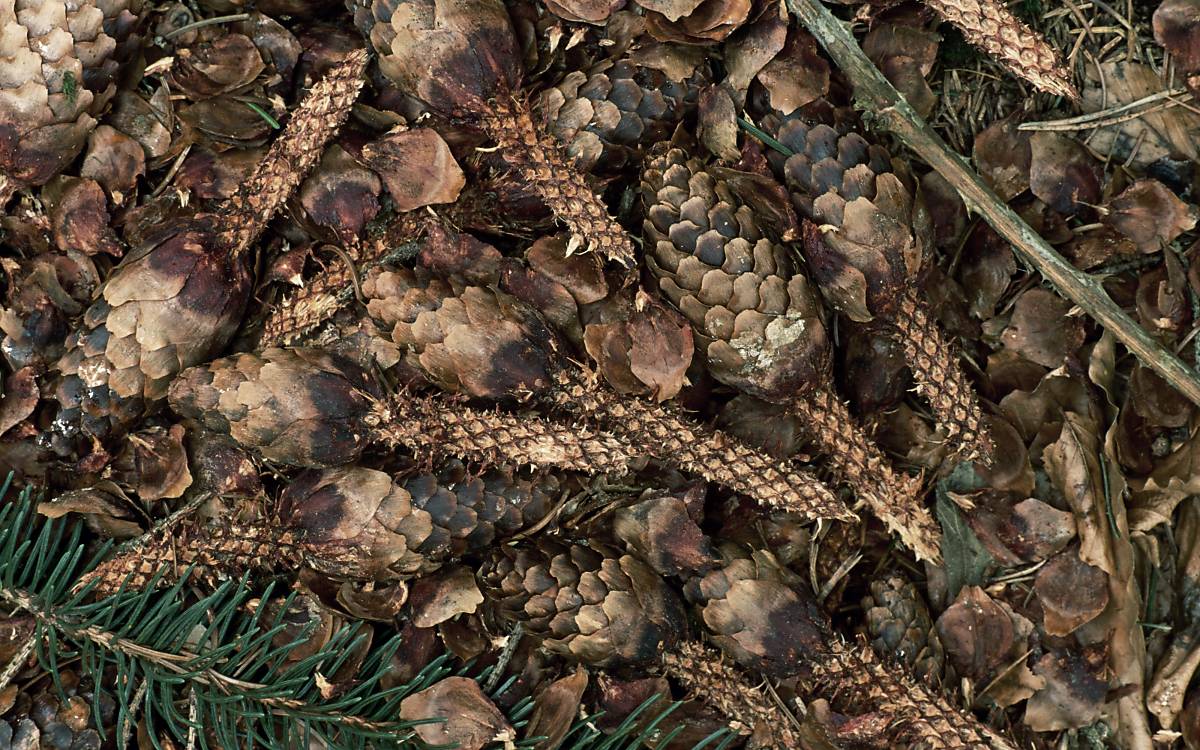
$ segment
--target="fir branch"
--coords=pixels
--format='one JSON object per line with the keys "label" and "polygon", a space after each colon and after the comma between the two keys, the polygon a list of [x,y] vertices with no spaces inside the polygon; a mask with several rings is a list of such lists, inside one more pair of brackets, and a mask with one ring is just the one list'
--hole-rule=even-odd
{"label": "fir branch", "polygon": [[[18,654],[23,664],[32,650],[57,687],[60,663],[77,659],[80,672],[94,681],[96,709],[108,688],[116,705],[117,747],[127,747],[139,715],[154,743],[167,736],[188,748],[308,746],[313,739],[334,750],[425,748],[412,729],[423,721],[398,721],[400,701],[451,674],[447,655],[435,660],[406,684],[385,688],[382,682],[401,643],[398,635],[370,649],[355,674],[338,682],[349,689],[330,698],[322,694],[316,676],[337,674],[367,636],[363,625],[344,625],[312,655],[289,662],[294,651],[309,640],[304,631],[280,645],[276,641],[289,625],[284,618],[295,593],[288,595],[272,617],[261,604],[272,599],[273,585],[252,592],[247,579],[226,582],[212,593],[194,601],[186,587],[190,569],[170,589],[121,590],[108,598],[92,601],[93,585],[74,585],[112,549],[110,544],[85,563],[81,523],[37,516],[29,488],[15,502],[3,503],[12,478],[0,485],[0,606],[29,613],[36,623],[29,650]],[[562,747],[572,750],[633,750],[666,741],[683,728],[666,729],[664,722],[678,704],[659,710],[653,698],[632,713],[616,731],[606,735],[594,727],[595,715],[578,719]],[[533,702],[527,698],[507,713],[516,728],[527,725]],[[534,747],[538,738],[525,738],[517,747]],[[511,678],[493,692],[496,696],[510,687]],[[486,685],[490,669],[474,678]]]}

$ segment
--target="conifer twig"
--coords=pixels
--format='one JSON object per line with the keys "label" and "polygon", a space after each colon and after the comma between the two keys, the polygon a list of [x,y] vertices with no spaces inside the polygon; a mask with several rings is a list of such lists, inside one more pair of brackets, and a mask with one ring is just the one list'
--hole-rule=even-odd
{"label": "conifer twig", "polygon": [[870,61],[844,25],[819,0],[787,0],[787,7],[816,38],[854,85],[857,106],[865,111],[868,118],[895,135],[955,187],[969,208],[979,214],[1002,236],[1011,243],[1020,256],[1036,269],[1066,297],[1106,328],[1145,364],[1191,401],[1200,405],[1200,377],[1180,359],[1159,345],[1109,297],[1097,279],[1081,272],[1073,266],[995,194],[979,175],[968,166],[903,98]]}

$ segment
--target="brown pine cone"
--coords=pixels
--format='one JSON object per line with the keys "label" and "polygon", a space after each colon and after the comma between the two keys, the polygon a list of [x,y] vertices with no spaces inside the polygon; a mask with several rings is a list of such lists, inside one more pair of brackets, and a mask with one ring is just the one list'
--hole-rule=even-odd
{"label": "brown pine cone", "polygon": [[736,544],[726,544],[720,546],[725,565],[685,583],[684,591],[686,598],[699,607],[701,618],[710,631],[710,639],[743,666],[775,676],[785,677],[795,674],[806,661],[824,649],[825,634],[822,615],[801,579],[779,563],[769,551],[747,551]]}
{"label": "brown pine cone", "polygon": [[408,361],[446,390],[488,399],[533,397],[597,421],[599,427],[634,450],[729,487],[767,505],[816,518],[847,518],[852,514],[813,476],[773,459],[689,419],[669,407],[633,398],[622,398],[604,386],[587,381],[581,370],[557,354],[553,336],[539,315],[523,303],[503,293],[484,287],[457,287],[441,280],[425,279],[406,269],[373,273],[362,283],[369,313],[382,328],[390,331],[392,340],[405,348]]}
{"label": "brown pine cone", "polygon": [[1014,74],[1028,81],[1043,91],[1076,100],[1080,97],[1072,84],[1070,75],[1054,50],[1043,37],[1016,17],[1003,2],[996,0],[924,0],[926,4],[946,20],[961,30],[966,40],[996,59]]}
{"label": "brown pine cone", "polygon": [[479,463],[551,466],[593,473],[625,474],[634,453],[627,445],[579,426],[545,420],[535,415],[476,410],[446,398],[417,398],[405,393],[380,401],[369,377],[359,366],[341,356],[313,348],[276,348],[257,353],[238,354],[184,371],[170,387],[169,400],[174,411],[215,432],[230,435],[244,447],[257,451],[263,458],[294,466],[326,467],[354,462],[371,441],[406,447],[423,455],[454,456]]}
{"label": "brown pine cone", "polygon": [[283,490],[276,515],[261,524],[186,524],[151,534],[145,542],[102,563],[79,584],[98,579],[96,593],[102,597],[116,592],[123,584],[136,591],[145,587],[159,573],[158,587],[173,585],[189,566],[205,584],[239,577],[248,572],[279,573],[305,565],[342,580],[386,582],[434,570],[445,560],[486,549],[499,537],[508,536],[542,517],[556,500],[557,483],[554,477],[518,478],[509,470],[492,470],[478,476],[468,475],[462,463],[451,459],[436,474],[422,473],[396,480],[377,470],[354,466],[302,473]]}
{"label": "brown pine cone", "polygon": [[350,54],[315,84],[245,185],[213,214],[203,214],[155,231],[144,247],[127,256],[99,291],[98,298],[84,315],[82,327],[67,340],[67,351],[57,364],[62,377],[55,394],[62,408],[53,425],[57,435],[71,441],[81,433],[95,440],[120,437],[136,420],[160,406],[172,378],[183,369],[210,359],[224,348],[239,325],[252,288],[251,260],[246,252],[278,208],[316,161],[324,145],[346,117],[361,85],[366,56],[362,50]]}
{"label": "brown pine cone", "polygon": [[1016,750],[1016,745],[969,714],[952,706],[943,698],[912,679],[907,673],[881,661],[867,645],[846,644],[834,635],[828,642],[827,651],[809,663],[809,673],[815,688],[829,696],[836,708],[847,713],[859,711],[885,717],[892,733],[889,739],[892,743],[907,742],[934,750]]}
{"label": "brown pine cone", "polygon": [[[706,647],[698,642],[688,641],[663,654],[664,672],[677,681],[690,693],[712,706],[728,719],[730,728],[742,735],[754,735],[750,747],[769,748],[805,748],[810,746],[801,740],[801,728],[797,728],[764,693],[718,650]],[[805,726],[808,731],[814,731],[813,726]]]}
{"label": "brown pine cone", "polygon": [[43,2],[18,3],[11,0],[0,7],[0,86],[0,208],[17,188],[43,184],[73,161],[82,149],[101,112],[115,92],[115,79],[118,68],[118,49],[137,26],[143,3],[139,0],[117,0],[110,2],[47,0]]}
{"label": "brown pine cone", "polygon": [[761,189],[762,181],[752,176],[711,168],[677,148],[654,158],[643,176],[642,189],[646,206],[647,263],[665,296],[691,321],[697,345],[717,380],[768,401],[785,404],[802,417],[809,435],[839,475],[905,543],[926,559],[937,559],[939,529],[915,496],[919,484],[897,478],[883,454],[865,435],[832,388],[831,349],[822,318],[821,307],[788,249],[765,234],[753,209],[734,190],[734,183],[750,181],[754,189]]}
{"label": "brown pine cone", "polygon": [[823,294],[839,311],[858,322],[878,321],[904,348],[906,359],[918,384],[918,391],[929,400],[938,422],[962,458],[988,461],[992,448],[978,401],[958,362],[957,353],[941,333],[920,296],[920,284],[933,252],[933,231],[930,217],[919,194],[913,193],[897,175],[886,151],[854,132],[840,132],[829,125],[809,123],[797,115],[781,119],[773,114],[764,120],[764,128],[794,154],[787,157],[774,152],[768,156],[777,175],[787,183],[797,210],[813,222],[804,226],[804,244],[807,263]]}
{"label": "brown pine cone", "polygon": [[644,226],[647,264],[666,297],[691,322],[698,348],[716,379],[768,401],[779,402],[829,380],[831,350],[820,306],[789,249],[764,234],[753,209],[734,192],[732,185],[699,159],[690,159],[682,149],[673,148],[653,159],[643,175],[642,188],[647,217]]}
{"label": "brown pine cone", "polygon": [[108,559],[80,578],[75,586],[77,590],[95,582],[92,594],[98,597],[112,596],[122,590],[142,591],[154,580],[158,588],[173,585],[189,570],[194,579],[211,588],[247,573],[269,573],[297,568],[304,558],[295,533],[272,524],[224,524],[211,527],[189,522],[153,534],[141,543]]}
{"label": "brown pine cone", "polygon": [[542,539],[536,546],[500,547],[480,572],[480,580],[496,603],[497,613],[504,620],[523,623],[530,633],[544,637],[546,647],[594,667],[647,663],[658,659],[663,646],[669,646],[684,634],[686,625],[681,601],[665,581],[644,562],[601,545],[564,544]]}
{"label": "brown pine cone", "polygon": [[541,92],[536,107],[546,123],[547,129],[565,145],[568,154],[580,169],[592,172],[598,165],[608,174],[639,162],[643,148],[668,138],[673,130],[695,107],[704,78],[699,73],[683,81],[674,81],[664,72],[625,58],[618,60],[604,59],[587,70],[574,70],[566,74],[556,85]]}
{"label": "brown pine cone", "polygon": [[215,432],[230,435],[243,446],[257,451],[264,459],[292,465],[322,467],[350,463],[360,456],[367,443],[364,422],[377,400],[375,388],[367,374],[350,361],[317,349],[275,349],[256,353],[237,354],[186,370],[170,385],[169,398],[171,409]]}
{"label": "brown pine cone", "polygon": [[450,0],[348,0],[357,25],[377,53],[381,72],[402,89],[449,116],[471,119],[498,145],[500,155],[569,229],[577,246],[595,251],[629,268],[635,262],[632,241],[590,187],[581,171],[574,167],[561,145],[534,117],[527,101],[520,96],[521,62],[517,39],[502,0],[488,0],[466,4]]}
{"label": "brown pine cone", "polygon": [[944,651],[927,606],[915,584],[895,575],[884,579],[871,580],[870,592],[862,601],[868,633],[872,646],[884,659],[891,659],[903,665],[921,681],[936,688],[940,684],[945,661]]}

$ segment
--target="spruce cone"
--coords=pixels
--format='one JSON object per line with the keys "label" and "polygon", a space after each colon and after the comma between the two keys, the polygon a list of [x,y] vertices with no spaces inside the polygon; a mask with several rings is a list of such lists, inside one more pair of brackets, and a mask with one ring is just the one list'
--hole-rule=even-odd
{"label": "spruce cone", "polygon": [[510,470],[493,470],[476,477],[467,474],[462,463],[451,459],[435,474],[421,473],[398,481],[377,470],[354,466],[302,473],[283,490],[276,517],[260,524],[207,525],[187,524],[179,531],[172,528],[151,534],[145,543],[103,562],[78,585],[98,579],[96,595],[112,595],[124,584],[132,590],[142,590],[157,573],[159,587],[172,586],[189,566],[195,566],[195,574],[206,583],[235,579],[248,572],[276,573],[295,569],[303,564],[339,579],[386,582],[434,570],[445,560],[486,549],[499,537],[508,536],[542,517],[553,503],[557,484],[552,476],[534,480],[515,477]]}
{"label": "spruce cone", "polygon": [[419,280],[413,272],[401,269],[373,274],[362,284],[370,315],[406,350],[406,359],[445,389],[487,399],[531,396],[597,421],[602,429],[635,450],[746,494],[766,505],[817,518],[846,518],[852,515],[815,477],[772,459],[736,441],[682,416],[671,408],[632,398],[621,398],[607,388],[588,382],[580,369],[563,361],[556,351],[553,336],[537,312],[505,294],[488,288],[470,286],[456,290],[451,284],[438,280]]}
{"label": "spruce cone", "polygon": [[214,589],[222,581],[238,577],[247,572],[269,573],[296,568],[303,558],[297,537],[292,531],[265,524],[232,524],[208,527],[192,523],[186,523],[149,537],[143,544],[106,560],[79,580],[75,589],[81,589],[96,580],[93,595],[100,597],[111,596],[122,590],[143,591],[158,573],[157,586],[164,587],[174,585],[189,568],[194,579]]}
{"label": "spruce cone", "polygon": [[0,108],[0,208],[17,188],[44,184],[76,158],[96,124],[96,118],[116,91],[117,51],[138,23],[142,8],[141,0],[117,0],[109,2],[50,0],[23,2],[7,0],[0,8]]}
{"label": "spruce cone", "polygon": [[767,551],[748,552],[733,544],[724,544],[721,549],[725,562],[723,566],[687,582],[684,589],[686,598],[700,608],[701,618],[710,631],[710,639],[743,666],[775,676],[785,677],[795,674],[802,664],[824,649],[823,618],[810,596],[801,596],[806,585]]}
{"label": "spruce cone", "polygon": [[874,579],[870,584],[870,592],[862,601],[871,646],[883,657],[903,665],[921,681],[935,688],[940,684],[945,661],[944,651],[928,609],[916,585],[897,576],[891,576],[884,580]]}
{"label": "spruce cone", "polygon": [[612,217],[560,145],[533,117],[528,102],[518,96],[521,77],[518,43],[508,14],[501,0],[465,4],[451,0],[347,0],[355,14],[355,22],[377,52],[381,71],[402,89],[449,116],[473,119],[499,147],[500,154],[570,230],[576,242],[628,267],[633,265],[634,254],[631,240]]}
{"label": "spruce cone", "polygon": [[733,181],[750,182],[753,189],[761,184],[756,178],[727,170],[720,173],[676,148],[654,159],[643,176],[642,189],[646,205],[647,263],[665,295],[691,322],[699,350],[706,356],[711,373],[720,381],[768,401],[789,404],[803,418],[810,435],[838,473],[921,558],[937,559],[940,532],[925,508],[915,499],[916,484],[896,478],[881,451],[864,435],[832,388],[831,350],[819,304],[786,248],[764,234],[752,209],[734,192]]}
{"label": "spruce cone", "polygon": [[1028,81],[1043,91],[1076,100],[1080,97],[1072,84],[1070,75],[1049,43],[1040,35],[1016,17],[1003,2],[996,0],[924,0],[926,4],[946,20],[961,30],[968,41],[999,61],[1014,74]]}
{"label": "spruce cone", "polygon": [[1016,745],[987,727],[970,714],[957,710],[941,697],[931,692],[902,671],[880,661],[868,646],[854,646],[844,643],[835,636],[829,640],[828,651],[808,664],[811,676],[817,687],[835,698],[832,703],[845,711],[873,712],[889,719],[888,724],[897,732],[891,741],[908,742],[935,750],[1016,750]]}
{"label": "spruce cone", "polygon": [[67,340],[67,351],[57,364],[62,377],[55,394],[62,408],[53,426],[60,437],[72,438],[81,432],[96,439],[120,437],[137,419],[159,407],[172,378],[183,369],[210,359],[226,346],[239,324],[252,288],[251,261],[246,251],[304,174],[314,165],[324,144],[346,117],[362,83],[366,54],[359,50],[337,65],[312,89],[248,181],[222,208],[155,232],[145,246],[125,259],[100,290],[97,300],[85,314],[82,327]]}
{"label": "spruce cone", "polygon": [[920,281],[932,255],[932,223],[920,195],[912,193],[894,172],[886,151],[854,132],[842,133],[825,124],[811,124],[798,117],[770,118],[763,124],[785,146],[796,153],[788,158],[774,152],[769,156],[777,175],[789,185],[796,208],[819,226],[805,224],[804,235],[805,257],[824,295],[840,311],[857,322],[879,321],[904,348],[920,392],[930,401],[939,424],[962,458],[988,461],[992,448],[979,403],[958,363],[956,351],[945,340],[919,296]]}
{"label": "spruce cone", "polygon": [[663,579],[641,560],[600,545],[563,544],[543,539],[538,545],[518,548],[500,547],[480,572],[480,579],[498,603],[497,612],[503,620],[524,623],[531,633],[544,637],[546,647],[590,665],[599,667],[652,662],[659,658],[660,647],[674,643],[686,629],[682,603]]}
{"label": "spruce cone", "polygon": [[695,108],[703,76],[697,74],[684,81],[674,81],[661,71],[624,58],[617,60],[602,60],[586,71],[579,70],[569,71],[556,85],[539,93],[538,110],[547,124],[547,129],[563,143],[579,169],[592,172],[599,164],[605,172],[614,172],[639,161],[643,147],[669,138],[673,129]]}
{"label": "spruce cone", "polygon": [[755,747],[782,748],[800,748],[808,746],[802,742],[800,733],[760,689],[754,687],[741,671],[720,652],[693,641],[688,641],[665,653],[663,659],[665,673],[677,681],[691,693],[721,712],[729,721],[730,727],[740,734],[755,736]]}
{"label": "spruce cone", "polygon": [[169,398],[172,410],[212,431],[233,436],[242,446],[256,451],[265,459],[291,465],[321,467],[350,463],[360,456],[367,442],[363,424],[376,402],[376,392],[368,375],[348,360],[317,349],[296,348],[237,354],[186,370],[170,386]]}
{"label": "spruce cone", "polygon": [[357,365],[342,357],[315,348],[277,349],[234,355],[185,371],[171,386],[169,398],[174,411],[216,432],[227,434],[267,459],[290,465],[316,467],[334,466],[355,461],[371,441],[404,446],[423,454],[457,457],[486,464],[508,463],[554,466],[594,473],[624,474],[632,454],[625,445],[580,427],[543,420],[533,415],[480,411],[443,399],[417,399],[404,394],[380,402],[368,376]]}

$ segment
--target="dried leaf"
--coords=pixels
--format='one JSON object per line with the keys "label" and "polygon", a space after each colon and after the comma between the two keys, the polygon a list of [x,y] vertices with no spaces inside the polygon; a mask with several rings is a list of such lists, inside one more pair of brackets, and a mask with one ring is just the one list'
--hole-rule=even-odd
{"label": "dried leaf", "polygon": [[669,495],[649,498],[631,506],[619,509],[613,518],[613,532],[641,558],[662,575],[686,578],[704,572],[720,560],[710,541],[690,515],[687,504],[679,497]]}
{"label": "dried leaf", "polygon": [[1054,132],[1037,131],[1030,138],[1031,157],[1030,186],[1032,193],[1055,210],[1065,215],[1071,215],[1084,208],[1084,204],[1097,204],[1100,199],[1101,176],[1099,167],[1093,158],[1081,144],[1075,140]]}
{"label": "dried leaf", "polygon": [[782,8],[769,8],[757,20],[740,30],[725,43],[724,51],[727,70],[726,82],[737,92],[744,94],[755,77],[783,48],[788,36],[788,22]]}
{"label": "dried leaf", "polygon": [[936,621],[937,631],[948,655],[959,674],[977,681],[983,681],[1006,662],[1015,642],[1015,633],[1012,621],[1007,612],[999,606],[979,586],[964,586],[959,592],[954,602]]}
{"label": "dried leaf", "polygon": [[733,100],[725,89],[717,85],[711,85],[703,90],[700,94],[698,105],[699,119],[698,127],[700,140],[711,153],[726,161],[736,161],[739,155],[738,142],[739,131],[736,120],[737,114]]}
{"label": "dried leaf", "polygon": [[1025,724],[1035,731],[1044,732],[1083,727],[1094,722],[1099,716],[1107,691],[1107,683],[1098,676],[1095,667],[1073,652],[1044,654],[1034,665],[1033,672],[1045,680],[1045,686],[1029,699],[1024,718]]}
{"label": "dried leaf", "polygon": [[1015,351],[1031,361],[1049,368],[1058,367],[1082,345],[1084,337],[1083,325],[1080,318],[1067,316],[1072,307],[1070,303],[1048,290],[1040,288],[1032,288],[1023,293],[1016,301],[1009,324],[1002,334],[1002,340],[1006,348]]}
{"label": "dried leaf", "polygon": [[474,573],[467,567],[453,564],[433,574],[421,577],[412,584],[410,598],[414,610],[412,621],[418,627],[432,627],[465,613],[473,613],[485,599],[478,587]]}
{"label": "dried leaf", "polygon": [[136,186],[136,178],[146,173],[145,154],[140,144],[108,125],[100,125],[89,135],[86,155],[80,170],[80,176],[93,179],[104,187],[114,205],[122,205],[131,197]]}
{"label": "dried leaf", "polygon": [[600,24],[606,21],[614,12],[625,5],[626,0],[547,0],[546,6],[552,13],[569,22]]}
{"label": "dried leaf", "polygon": [[362,154],[363,161],[379,174],[399,211],[408,211],[428,205],[455,202],[465,184],[465,177],[447,144],[436,131],[425,127],[411,130],[393,131],[363,147]]}
{"label": "dried leaf", "polygon": [[1189,73],[1200,70],[1200,5],[1194,0],[1163,0],[1154,12],[1152,19],[1154,39],[1168,51],[1173,59],[1176,67],[1181,71]]}
{"label": "dried leaf", "polygon": [[948,596],[957,597],[962,586],[983,584],[985,570],[993,563],[993,559],[980,542],[964,519],[960,510],[950,498],[950,493],[957,491],[968,491],[978,488],[974,474],[969,464],[960,464],[949,476],[937,484],[936,516],[943,530],[942,551],[943,565],[946,572]]}
{"label": "dried leaf", "polygon": [[404,699],[400,706],[400,718],[407,721],[417,721],[429,719],[444,719],[444,722],[420,724],[413,728],[421,740],[431,745],[455,746],[460,750],[480,750],[493,741],[510,741],[515,738],[515,732],[497,707],[482,691],[476,681],[465,677],[447,677],[425,689]]}
{"label": "dried leaf", "polygon": [[132,504],[115,483],[103,480],[85,489],[64,492],[48,502],[40,502],[37,507],[38,513],[51,518],[59,518],[70,513],[82,514],[90,527],[109,538],[123,539],[136,537],[142,533],[141,525],[133,520]]}
{"label": "dried leaf", "polygon": [[192,479],[183,442],[185,431],[182,425],[174,425],[167,429],[160,427],[151,427],[130,435],[114,462],[114,476],[131,487],[142,501],[147,503],[166,498],[179,498],[192,483]]}
{"label": "dried leaf", "polygon": [[1142,254],[1158,252],[1184,232],[1196,226],[1198,215],[1196,207],[1181,200],[1158,180],[1139,180],[1106,204],[1107,214],[1103,216],[1102,221],[1135,242]]}
{"label": "dried leaf", "polygon": [[56,246],[65,252],[80,252],[87,255],[103,253],[116,257],[122,257],[123,248],[110,225],[111,219],[104,191],[96,180],[79,178],[65,178],[47,186],[43,191],[43,195],[51,204],[50,216]]}
{"label": "dried leaf", "polygon": [[1075,550],[1069,549],[1057,555],[1038,571],[1034,584],[1034,591],[1042,607],[1044,615],[1043,625],[1046,633],[1056,636],[1064,636],[1073,632],[1080,626],[1098,616],[1108,604],[1109,595],[1107,575],[1101,570],[1082,561]]}
{"label": "dried leaf", "polygon": [[39,393],[33,367],[24,367],[8,376],[4,383],[3,396],[0,400],[0,435],[4,434],[30,416],[36,407],[39,399]]}
{"label": "dried leaf", "polygon": [[1013,115],[991,125],[974,138],[973,160],[980,173],[991,185],[1002,200],[1009,201],[1030,187],[1030,172],[1032,157],[1029,133],[1016,129],[1019,122]]}
{"label": "dried leaf", "polygon": [[194,100],[201,100],[236,91],[252,83],[265,68],[265,64],[259,51],[251,39],[242,34],[228,33],[213,40],[178,49],[176,53],[176,61],[169,75],[171,82]]}
{"label": "dried leaf", "polygon": [[789,32],[785,46],[758,74],[757,78],[769,94],[771,106],[787,114],[827,94],[829,90],[830,74],[829,62],[818,52],[815,38],[794,26]]}
{"label": "dried leaf", "polygon": [[588,674],[585,668],[577,667],[574,673],[554,681],[540,692],[535,700],[529,722],[523,730],[526,738],[545,737],[535,745],[536,750],[558,750],[579,713],[583,693],[588,684]]}
{"label": "dried leaf", "polygon": [[[1115,162],[1129,162],[1132,169],[1143,170],[1154,164],[1169,165],[1172,160],[1197,161],[1200,157],[1194,134],[1200,127],[1200,115],[1185,106],[1146,110],[1135,116],[1093,131],[1088,142],[1090,148]],[[1155,69],[1145,64],[1131,62],[1119,57],[1100,65],[1099,69],[1090,63],[1086,66],[1087,82],[1081,91],[1081,107],[1086,114],[1121,106],[1167,90],[1166,83]]]}
{"label": "dried leaf", "polygon": [[691,362],[694,349],[691,327],[675,313],[643,292],[639,292],[634,311],[625,326],[632,343],[629,352],[629,367],[634,376],[649,388],[651,397],[658,401],[666,401],[676,396],[684,384],[686,371]]}
{"label": "dried leaf", "polygon": [[300,203],[313,221],[334,231],[339,238],[344,239],[360,235],[367,223],[375,217],[380,207],[377,198],[381,189],[380,179],[371,171],[361,166],[339,145],[333,144],[326,149],[319,164],[299,188]]}

